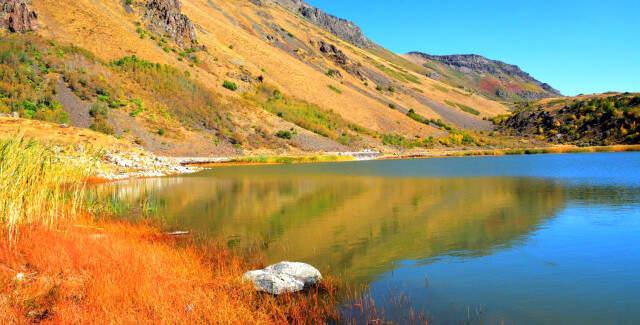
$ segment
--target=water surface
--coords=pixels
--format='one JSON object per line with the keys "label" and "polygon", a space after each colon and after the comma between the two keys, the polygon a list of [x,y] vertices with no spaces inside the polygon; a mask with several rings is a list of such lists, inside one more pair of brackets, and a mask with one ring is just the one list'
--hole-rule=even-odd
{"label": "water surface", "polygon": [[222,242],[240,252],[260,252],[269,263],[284,260],[304,261],[352,283],[369,285],[371,296],[384,316],[398,322],[407,322],[411,310],[421,312],[436,324],[468,322],[494,324],[509,323],[636,324],[640,322],[640,153],[601,153],[595,154],[548,155],[386,161],[301,165],[222,167],[187,176],[128,181],[101,186],[98,190],[126,212],[129,207],[140,207],[171,229],[190,230]]}

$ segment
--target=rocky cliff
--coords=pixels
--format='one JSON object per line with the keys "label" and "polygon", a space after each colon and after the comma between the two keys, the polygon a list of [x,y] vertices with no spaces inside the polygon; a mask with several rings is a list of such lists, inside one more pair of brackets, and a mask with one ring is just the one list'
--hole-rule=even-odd
{"label": "rocky cliff", "polygon": [[0,0],[0,26],[8,29],[12,32],[25,32],[37,29],[37,15],[35,11],[30,8],[30,1],[26,0]]}
{"label": "rocky cliff", "polygon": [[147,2],[143,19],[148,22],[148,27],[155,32],[169,35],[175,41],[177,45],[183,48],[192,48],[197,47],[196,33],[193,24],[189,18],[181,12],[181,4],[179,0],[151,0]]}
{"label": "rocky cliff", "polygon": [[288,9],[289,10],[299,14],[306,19],[319,26],[329,31],[335,35],[361,48],[367,48],[372,45],[359,27],[352,22],[326,13],[318,8],[309,5],[302,0],[272,0],[276,3]]}

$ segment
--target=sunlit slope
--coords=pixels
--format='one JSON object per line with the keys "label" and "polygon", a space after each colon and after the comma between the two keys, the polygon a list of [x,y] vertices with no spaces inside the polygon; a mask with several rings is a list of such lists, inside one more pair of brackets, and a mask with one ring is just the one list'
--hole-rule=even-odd
{"label": "sunlit slope", "polygon": [[433,78],[448,84],[459,90],[476,93],[495,100],[509,102],[515,102],[530,101],[545,98],[561,96],[560,92],[545,83],[538,81],[526,72],[521,70],[518,66],[472,54],[464,55],[454,55],[436,56],[418,52],[410,52],[402,56],[419,67],[420,71]]}
{"label": "sunlit slope", "polygon": [[[348,43],[279,6],[268,1],[257,7],[251,1],[182,0],[182,10],[194,23],[198,42],[207,49],[196,52],[197,62],[186,59],[172,44],[162,45],[147,32],[142,18],[145,2],[135,0],[129,11],[121,1],[99,1],[95,0],[61,1],[42,0],[33,2],[42,26],[37,32],[47,38],[85,48],[106,63],[126,56],[135,55],[145,60],[169,65],[185,72],[212,92],[218,100],[216,109],[228,108],[229,119],[235,125],[242,147],[247,149],[280,148],[309,150],[316,149],[340,149],[341,144],[354,148],[380,146],[380,137],[385,134],[400,134],[409,138],[445,135],[445,131],[434,125],[426,125],[405,117],[410,108],[428,118],[440,119],[459,128],[487,129],[491,126],[481,118],[505,113],[506,106],[477,95],[455,91],[448,86],[391,61],[405,60],[386,51],[359,48]],[[306,135],[314,145],[274,139],[251,141],[263,133],[272,135],[279,130],[299,127],[301,123],[276,116],[262,108],[263,104],[246,97],[262,85],[272,87],[292,98],[316,105],[320,109],[334,112],[347,122],[372,132],[350,131],[358,141],[341,141],[330,139],[336,145],[315,145],[327,139],[312,132]],[[225,80],[238,84],[238,91],[230,91],[222,87]],[[472,108],[471,113],[460,107]],[[184,139],[193,137],[185,132]]]}

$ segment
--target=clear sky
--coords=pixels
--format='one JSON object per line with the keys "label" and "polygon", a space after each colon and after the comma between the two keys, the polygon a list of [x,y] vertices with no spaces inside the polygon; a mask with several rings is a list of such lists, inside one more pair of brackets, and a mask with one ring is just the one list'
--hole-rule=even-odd
{"label": "clear sky", "polygon": [[612,91],[640,91],[640,0],[542,0],[536,1],[518,0],[309,0],[307,2],[337,16],[351,20],[361,27],[370,39],[397,53],[403,53],[414,50],[434,54],[459,54],[474,53],[517,65],[541,81],[549,83],[566,95]]}

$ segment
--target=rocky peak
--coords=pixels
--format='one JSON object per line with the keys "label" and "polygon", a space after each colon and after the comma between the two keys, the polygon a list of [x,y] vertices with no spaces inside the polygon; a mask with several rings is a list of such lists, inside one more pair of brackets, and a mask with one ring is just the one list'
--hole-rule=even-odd
{"label": "rocky peak", "polygon": [[146,5],[146,8],[143,19],[147,21],[149,29],[155,32],[168,35],[175,41],[177,45],[183,48],[193,48],[197,47],[196,33],[193,24],[189,18],[181,12],[181,5],[180,0],[149,0]]}
{"label": "rocky peak", "polygon": [[37,27],[37,13],[31,9],[29,0],[0,0],[0,26],[7,28],[12,32],[25,32],[35,30]]}
{"label": "rocky peak", "polygon": [[316,25],[329,31],[335,35],[354,45],[363,48],[367,48],[372,45],[369,39],[365,36],[360,28],[350,21],[328,14],[321,10],[306,3],[302,0],[272,0],[276,3],[291,11],[299,14],[303,17]]}

